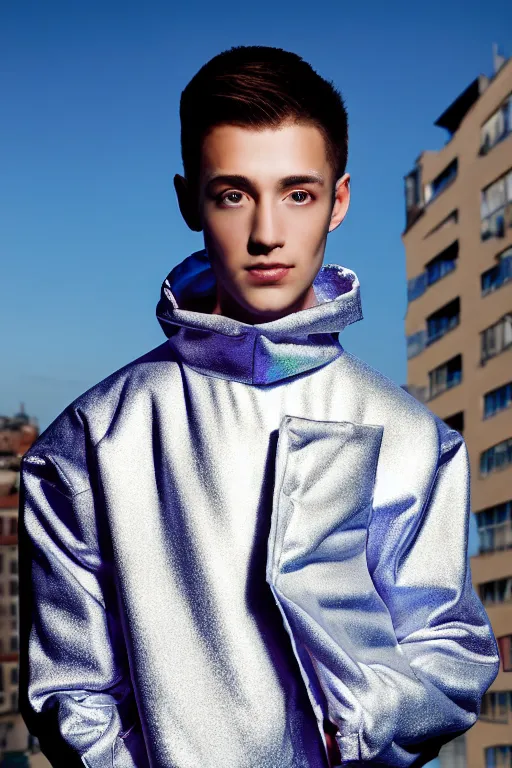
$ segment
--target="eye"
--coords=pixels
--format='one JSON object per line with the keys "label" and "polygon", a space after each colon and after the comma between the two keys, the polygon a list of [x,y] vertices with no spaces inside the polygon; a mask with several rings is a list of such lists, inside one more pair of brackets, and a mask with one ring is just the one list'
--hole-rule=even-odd
{"label": "eye", "polygon": [[217,199],[218,203],[229,207],[234,207],[240,202],[242,197],[242,192],[231,191],[226,193],[222,193]]}
{"label": "eye", "polygon": [[[310,193],[303,190],[297,190],[293,192],[292,192],[290,196],[299,195],[308,198],[308,197],[312,199],[312,197]],[[307,202],[307,200],[303,198],[302,200],[295,200],[296,203],[302,204],[306,202]]]}

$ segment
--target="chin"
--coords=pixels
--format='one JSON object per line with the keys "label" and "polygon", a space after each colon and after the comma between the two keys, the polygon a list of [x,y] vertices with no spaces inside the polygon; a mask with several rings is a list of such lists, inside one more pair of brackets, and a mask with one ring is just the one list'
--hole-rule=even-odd
{"label": "chin", "polygon": [[247,310],[252,314],[263,318],[278,314],[286,314],[292,311],[290,308],[293,302],[283,302],[272,304],[252,304],[248,302],[245,304]]}

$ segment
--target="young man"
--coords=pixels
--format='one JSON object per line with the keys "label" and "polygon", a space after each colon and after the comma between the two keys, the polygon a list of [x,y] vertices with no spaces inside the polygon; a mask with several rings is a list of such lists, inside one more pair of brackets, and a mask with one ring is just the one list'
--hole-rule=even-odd
{"label": "young man", "polygon": [[498,649],[485,612],[472,588],[468,559],[469,471],[464,439],[403,390],[341,347],[337,334],[361,316],[358,277],[348,268],[322,263],[328,233],[340,225],[349,205],[346,114],[340,94],[296,55],[273,47],[237,47],[215,57],[200,70],[181,95],[183,175],[174,179],[180,207],[189,228],[203,232],[205,248],[182,261],[165,280],[157,313],[167,341],[89,390],[63,412],[24,457],[20,563],[27,581],[22,599],[21,711],[53,765],[95,768],[320,768],[348,762],[418,767],[433,758],[443,744],[474,725],[482,696],[499,671]]}

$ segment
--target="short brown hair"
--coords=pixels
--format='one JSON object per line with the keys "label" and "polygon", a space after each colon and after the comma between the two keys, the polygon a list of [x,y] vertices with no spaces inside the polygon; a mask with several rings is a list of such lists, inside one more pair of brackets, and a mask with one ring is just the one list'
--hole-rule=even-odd
{"label": "short brown hair", "polygon": [[319,128],[325,139],[328,159],[338,179],[345,173],[348,153],[348,123],[346,109],[341,95],[334,85],[317,74],[313,68],[298,55],[280,48],[261,46],[237,46],[218,54],[201,68],[184,89],[180,99],[181,149],[185,176],[193,188],[198,181],[202,142],[213,127],[224,123],[259,129],[276,127],[287,120],[312,124]]}

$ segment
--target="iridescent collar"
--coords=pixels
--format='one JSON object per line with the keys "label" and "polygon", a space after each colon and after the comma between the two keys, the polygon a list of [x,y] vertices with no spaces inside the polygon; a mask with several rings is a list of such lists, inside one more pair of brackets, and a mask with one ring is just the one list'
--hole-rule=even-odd
{"label": "iridescent collar", "polygon": [[362,318],[359,283],[356,273],[346,268],[333,264],[323,265],[312,286],[319,304],[313,307],[292,313],[274,321],[252,325],[224,316],[182,308],[201,304],[215,293],[215,276],[205,249],[193,254],[174,267],[162,285],[161,297],[157,307],[157,318],[178,358],[192,368],[204,374],[254,385],[268,385],[306,372],[327,364],[344,352],[336,337],[346,326]]}

